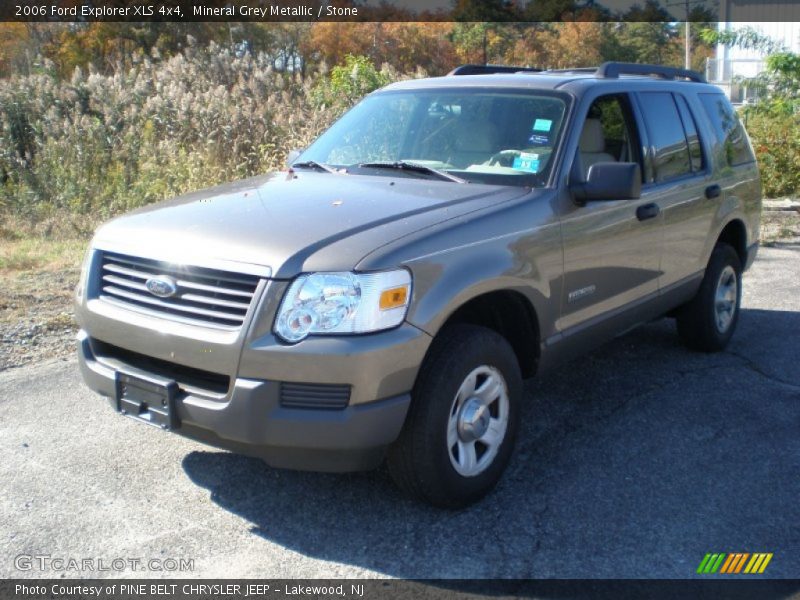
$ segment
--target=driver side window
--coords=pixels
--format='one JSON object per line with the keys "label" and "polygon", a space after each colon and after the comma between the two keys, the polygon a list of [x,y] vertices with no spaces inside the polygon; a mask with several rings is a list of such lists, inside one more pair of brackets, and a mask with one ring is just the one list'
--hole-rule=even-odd
{"label": "driver side window", "polygon": [[573,177],[581,181],[586,181],[591,165],[602,162],[635,162],[639,164],[642,173],[644,173],[641,157],[639,138],[628,97],[624,94],[602,96],[596,99],[590,107],[582,126],[578,150],[573,165]]}

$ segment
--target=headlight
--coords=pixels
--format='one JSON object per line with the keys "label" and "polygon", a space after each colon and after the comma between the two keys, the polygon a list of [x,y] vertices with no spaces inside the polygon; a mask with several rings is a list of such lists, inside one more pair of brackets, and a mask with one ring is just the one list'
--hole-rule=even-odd
{"label": "headlight", "polygon": [[81,268],[78,282],[75,291],[77,299],[80,299],[84,293],[89,269],[93,258],[93,244],[90,243],[84,255]]}
{"label": "headlight", "polygon": [[274,326],[275,333],[286,342],[297,342],[312,334],[351,334],[372,332],[391,328],[400,324],[405,317],[411,293],[411,275],[406,269],[365,274],[346,272],[314,273],[300,276],[291,285],[283,298]]}

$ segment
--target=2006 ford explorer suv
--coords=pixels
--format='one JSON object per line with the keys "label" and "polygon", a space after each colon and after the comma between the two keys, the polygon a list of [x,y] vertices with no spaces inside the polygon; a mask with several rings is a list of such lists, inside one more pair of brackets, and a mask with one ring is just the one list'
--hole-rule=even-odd
{"label": "2006 ford explorer suv", "polygon": [[596,69],[548,72],[493,66],[459,68],[446,77],[400,82],[369,95],[292,161],[290,169],[183,196],[112,220],[97,231],[86,258],[77,292],[80,366],[86,383],[124,415],[230,450],[257,456],[278,467],[342,471],[372,468],[386,458],[395,481],[412,496],[440,506],[457,507],[473,502],[492,489],[509,461],[520,421],[522,380],[644,322],[666,315],[676,317],[679,336],[693,349],[716,352],[726,346],[738,321],[742,274],[757,254],[761,199],[760,179],[747,135],[725,96],[696,73],[656,66],[607,63]]}

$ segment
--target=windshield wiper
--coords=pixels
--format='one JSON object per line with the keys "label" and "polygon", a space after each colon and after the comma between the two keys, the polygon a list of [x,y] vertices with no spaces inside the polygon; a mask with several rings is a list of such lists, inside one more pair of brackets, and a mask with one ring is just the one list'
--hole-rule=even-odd
{"label": "windshield wiper", "polygon": [[300,162],[291,165],[291,169],[298,168],[310,168],[322,171],[333,174],[339,174],[346,173],[346,171],[337,169],[329,165],[311,160]]}
{"label": "windshield wiper", "polygon": [[393,162],[372,162],[362,163],[357,166],[360,168],[367,168],[388,169],[403,170],[426,174],[433,175],[443,180],[459,183],[468,183],[466,180],[438,169],[417,163],[406,161],[395,161]]}

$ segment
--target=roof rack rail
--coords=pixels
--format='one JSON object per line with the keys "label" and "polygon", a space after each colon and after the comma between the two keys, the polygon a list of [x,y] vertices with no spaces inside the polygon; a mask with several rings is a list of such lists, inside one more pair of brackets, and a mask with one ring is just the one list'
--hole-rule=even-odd
{"label": "roof rack rail", "polygon": [[621,75],[647,75],[659,77],[663,79],[672,80],[676,78],[684,78],[693,82],[706,83],[705,77],[701,74],[695,71],[658,65],[632,63],[614,62],[606,62],[596,69],[597,78],[615,79]]}
{"label": "roof rack rail", "polygon": [[549,73],[557,73],[561,74],[580,73],[586,73],[595,74],[597,71],[597,67],[578,67],[574,68],[552,69],[548,69],[544,72]]}
{"label": "roof rack rail", "polygon": [[473,64],[467,64],[456,67],[447,74],[448,76],[505,73],[530,72],[542,72],[540,68],[516,66],[487,64],[483,65]]}

